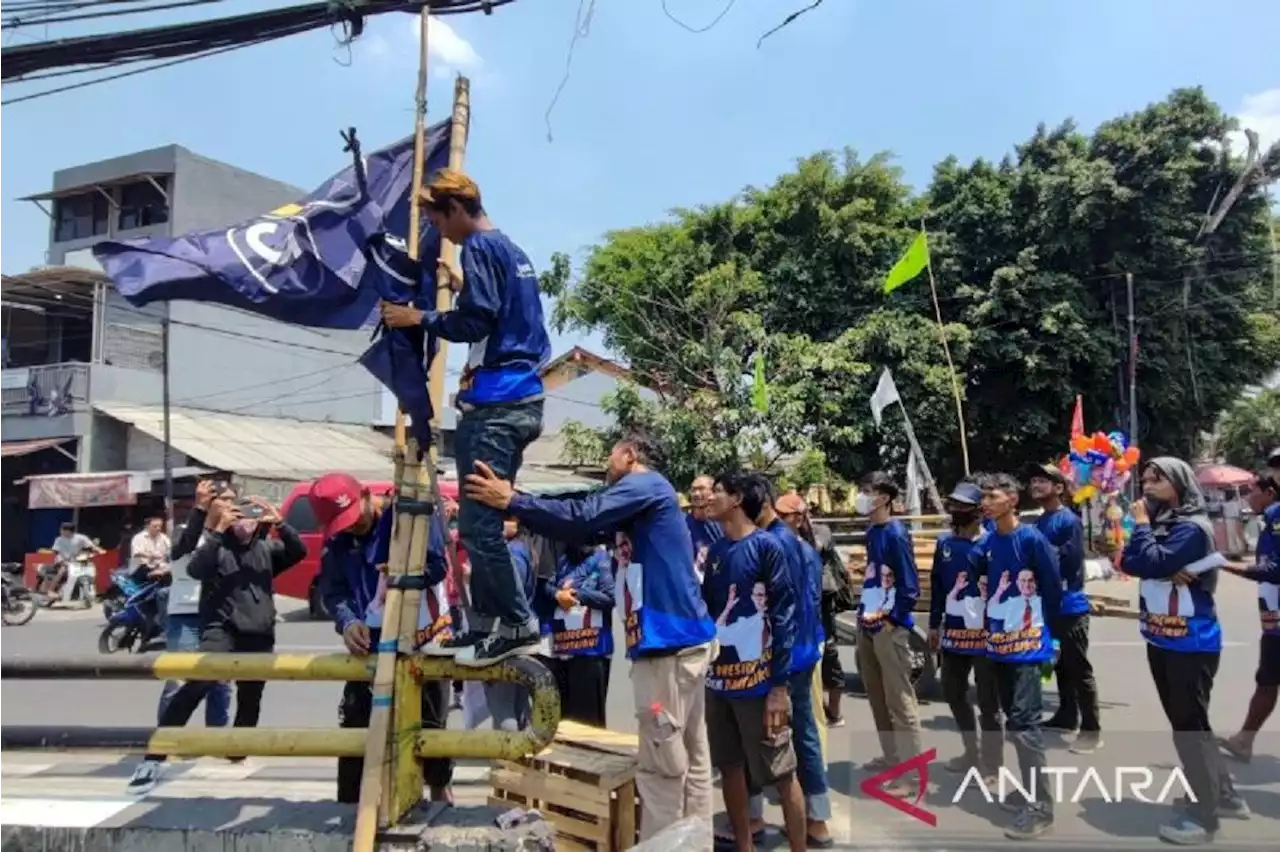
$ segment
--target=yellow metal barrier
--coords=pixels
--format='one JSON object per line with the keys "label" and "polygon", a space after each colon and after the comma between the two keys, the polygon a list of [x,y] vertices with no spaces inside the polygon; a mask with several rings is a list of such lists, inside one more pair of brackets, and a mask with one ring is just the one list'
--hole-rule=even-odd
{"label": "yellow metal barrier", "polygon": [[[553,676],[538,660],[519,656],[484,669],[457,667],[451,659],[401,653],[396,658],[392,723],[387,730],[387,754],[399,758],[389,765],[382,798],[388,822],[396,820],[421,801],[422,775],[416,759],[436,757],[515,760],[539,752],[553,740],[560,717],[559,695]],[[0,726],[0,749],[99,750],[190,756],[342,757],[366,755],[369,734],[367,729],[111,728],[88,726]],[[144,655],[61,658],[11,658],[0,661],[0,678],[17,680],[82,679],[130,680],[157,679],[212,681],[235,680],[288,681],[372,681],[376,657],[358,658],[343,654],[275,654],[161,653]],[[528,690],[531,700],[530,728],[516,732],[484,730],[422,730],[418,693],[420,683],[437,680],[503,681],[518,684]]]}

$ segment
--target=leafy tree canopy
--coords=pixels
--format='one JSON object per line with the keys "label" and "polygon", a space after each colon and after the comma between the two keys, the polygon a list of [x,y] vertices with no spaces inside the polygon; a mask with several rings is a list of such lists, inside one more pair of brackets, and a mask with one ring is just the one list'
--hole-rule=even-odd
{"label": "leafy tree canopy", "polygon": [[[817,450],[831,471],[847,478],[886,464],[900,470],[906,451],[900,416],[890,411],[881,430],[872,421],[868,400],[882,367],[890,367],[934,474],[948,484],[963,473],[951,384],[925,275],[885,296],[883,277],[925,221],[945,330],[962,387],[972,468],[996,470],[1047,459],[1065,449],[1074,397],[1085,395],[1087,429],[1126,428],[1126,273],[1133,274],[1138,337],[1139,442],[1147,453],[1191,454],[1193,437],[1280,362],[1280,317],[1271,298],[1270,215],[1261,185],[1280,173],[1280,144],[1267,152],[1212,234],[1205,225],[1245,170],[1244,158],[1227,142],[1235,122],[1198,89],[1188,89],[1085,135],[1070,122],[1037,131],[1000,162],[942,160],[924,194],[913,193],[886,153],[863,159],[850,150],[809,155],[767,188],[749,188],[726,202],[674,212],[669,221],[612,232],[590,250],[576,278],[565,255],[558,255],[542,285],[557,301],[552,323],[560,330],[596,330],[662,400],[650,406],[629,390],[609,402],[621,425],[644,422],[667,446],[678,484],[728,463],[754,462],[770,468],[783,457]],[[751,367],[758,354],[765,358],[770,404],[764,414],[751,407]]]}

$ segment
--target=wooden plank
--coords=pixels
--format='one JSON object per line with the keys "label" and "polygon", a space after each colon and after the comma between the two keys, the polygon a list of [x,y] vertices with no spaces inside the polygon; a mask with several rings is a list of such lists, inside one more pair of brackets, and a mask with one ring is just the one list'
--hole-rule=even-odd
{"label": "wooden plank", "polygon": [[[537,808],[544,818],[556,827],[556,851],[567,849],[582,849],[593,852],[601,848],[600,844],[608,849],[608,825],[593,825],[556,812]],[[509,810],[520,805],[496,796],[491,796],[486,800],[489,806],[505,810]],[[583,841],[595,841],[594,845],[583,845]],[[523,807],[528,810],[528,806]]]}
{"label": "wooden plank", "polygon": [[562,720],[555,736],[555,741],[571,745],[592,748],[627,757],[636,757],[638,753],[638,736],[633,733],[624,733],[593,727],[570,721]]}
{"label": "wooden plank", "polygon": [[490,780],[495,791],[513,792],[529,799],[554,803],[602,818],[610,817],[611,796],[610,791],[560,776],[549,775],[529,769],[518,771],[495,767],[490,774]]}
{"label": "wooden plank", "polygon": [[636,770],[636,761],[633,757],[588,749],[561,743],[554,743],[533,759],[534,766],[548,771],[559,770],[556,774],[565,774],[578,777],[593,776],[599,786],[611,789],[633,777]]}
{"label": "wooden plank", "polygon": [[613,823],[612,849],[625,851],[638,843],[637,799],[635,781],[629,781],[617,790],[617,798],[614,804],[616,811]]}

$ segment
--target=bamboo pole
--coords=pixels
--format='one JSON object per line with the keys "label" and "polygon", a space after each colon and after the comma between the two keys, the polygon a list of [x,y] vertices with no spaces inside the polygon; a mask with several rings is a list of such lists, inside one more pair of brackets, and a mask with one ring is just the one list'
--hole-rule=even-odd
{"label": "bamboo pole", "polygon": [[[926,263],[932,300],[943,350],[948,365],[957,413],[964,468],[966,476],[971,472],[968,453],[965,421],[958,377],[951,355],[940,308],[930,254],[926,251]],[[924,218],[921,219],[921,229],[927,240],[927,232]]]}
{"label": "bamboo pole", "polygon": [[[390,581],[409,575],[421,574],[427,545],[429,517],[397,512],[394,522],[388,571],[389,581],[372,691],[373,695],[353,844],[354,852],[374,852],[379,821],[390,818],[391,798],[387,782],[392,780],[392,770],[387,758],[398,750],[388,742],[399,728],[391,726],[398,651],[405,633],[404,625],[409,624],[410,647],[420,603],[420,591],[401,589]],[[410,204],[410,224],[406,240],[409,257],[418,259],[420,247],[420,213],[417,200],[423,181],[427,92],[429,5],[423,5],[420,14],[419,62],[415,98],[414,159]],[[394,482],[398,497],[417,502],[423,472],[416,440],[407,440],[404,411],[396,412]],[[409,705],[401,695],[401,711]]]}

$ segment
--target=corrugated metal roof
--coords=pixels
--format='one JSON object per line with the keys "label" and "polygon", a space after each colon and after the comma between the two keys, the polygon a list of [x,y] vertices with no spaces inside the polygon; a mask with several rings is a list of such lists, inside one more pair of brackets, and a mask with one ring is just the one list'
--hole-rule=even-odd
{"label": "corrugated metal roof", "polygon": [[[206,467],[264,479],[307,480],[326,472],[340,470],[362,478],[384,478],[390,477],[393,441],[370,427],[250,416],[175,407],[170,412],[171,446]],[[163,408],[114,402],[97,402],[94,408],[113,418],[129,424],[158,440],[163,441]]]}
{"label": "corrugated metal roof", "polygon": [[53,448],[74,440],[74,437],[59,437],[53,438],[3,442],[0,446],[0,456],[7,458],[25,455],[47,449]]}

